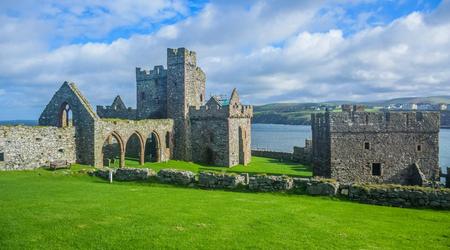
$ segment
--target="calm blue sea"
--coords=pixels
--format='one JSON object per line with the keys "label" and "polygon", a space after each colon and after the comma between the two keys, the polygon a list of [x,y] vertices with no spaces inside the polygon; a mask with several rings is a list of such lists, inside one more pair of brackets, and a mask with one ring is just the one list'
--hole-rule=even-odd
{"label": "calm blue sea", "polygon": [[[311,139],[311,130],[310,126],[294,125],[263,124],[252,124],[252,149],[264,149],[285,152],[292,152],[294,146],[304,146],[305,139]],[[441,129],[439,138],[440,142],[440,166],[444,168],[445,167],[450,166],[450,129]]]}

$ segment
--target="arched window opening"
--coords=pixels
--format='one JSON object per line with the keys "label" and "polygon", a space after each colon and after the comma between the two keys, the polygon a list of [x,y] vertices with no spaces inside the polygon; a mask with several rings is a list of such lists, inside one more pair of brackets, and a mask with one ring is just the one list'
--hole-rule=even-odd
{"label": "arched window opening", "polygon": [[154,132],[152,132],[148,137],[146,140],[145,149],[145,156],[144,158],[145,162],[159,162],[160,160],[160,145],[158,137],[156,133]]}
{"label": "arched window opening", "polygon": [[103,162],[103,166],[112,167],[120,167],[123,165],[121,161],[122,149],[123,148],[121,142],[119,138],[116,134],[110,134],[106,139],[102,147]]}
{"label": "arched window opening", "polygon": [[70,106],[66,101],[61,107],[60,112],[59,123],[60,127],[68,127],[73,125],[73,118],[72,111]]}
{"label": "arched window opening", "polygon": [[138,134],[135,133],[131,135],[127,142],[125,152],[125,158],[126,160],[135,161],[139,161],[141,156],[142,143],[138,135]]}

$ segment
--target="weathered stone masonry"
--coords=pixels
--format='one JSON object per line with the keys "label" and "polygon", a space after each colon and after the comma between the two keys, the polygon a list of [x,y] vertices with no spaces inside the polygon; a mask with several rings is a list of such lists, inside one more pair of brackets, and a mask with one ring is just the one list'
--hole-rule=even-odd
{"label": "weathered stone masonry", "polygon": [[[196,53],[183,48],[167,50],[167,70],[162,66],[156,66],[151,71],[136,69],[136,81],[137,109],[127,107],[118,95],[110,106],[97,106],[97,113],[94,112],[90,104],[73,83],[65,82],[54,95],[39,118],[39,126],[46,126],[57,134],[67,130],[73,131],[74,135],[66,144],[68,153],[55,156],[51,153],[43,153],[41,157],[23,157],[27,152],[19,153],[33,145],[26,144],[22,148],[17,145],[11,148],[3,143],[0,153],[0,168],[33,168],[50,161],[66,157],[67,162],[75,162],[102,167],[115,163],[118,157],[120,167],[125,166],[125,156],[137,158],[142,165],[146,161],[166,161],[170,159],[191,160],[227,167],[249,163],[251,158],[250,144],[251,140],[250,120],[252,116],[252,107],[241,104],[236,90],[234,90],[229,101],[212,105],[214,97],[204,106],[206,78],[204,72],[196,65]],[[8,141],[9,133],[0,134],[0,141]],[[27,133],[40,133],[37,128],[27,127]],[[52,134],[45,137],[51,140]],[[74,140],[75,146],[69,147]],[[53,151],[48,144],[47,150]],[[10,158],[15,157],[14,162]]]}
{"label": "weathered stone masonry", "polygon": [[323,114],[312,114],[313,153],[313,172],[315,176],[322,176],[328,178],[332,178],[344,183],[357,182],[388,183],[407,185],[417,185],[424,184],[429,181],[437,181],[439,177],[438,151],[439,112],[364,112],[360,108],[341,112],[327,112]]}
{"label": "weathered stone masonry", "polygon": [[68,164],[75,163],[76,159],[75,154],[75,129],[72,127],[67,128],[47,127],[12,126],[0,126],[0,151],[3,155],[0,158],[0,170],[32,169],[43,166],[49,166],[51,162],[62,161],[67,161]]}

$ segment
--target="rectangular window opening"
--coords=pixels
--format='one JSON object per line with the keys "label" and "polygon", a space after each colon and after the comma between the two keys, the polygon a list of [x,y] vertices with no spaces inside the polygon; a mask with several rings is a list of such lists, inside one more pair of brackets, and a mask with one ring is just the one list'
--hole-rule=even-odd
{"label": "rectangular window opening", "polygon": [[371,149],[370,148],[370,143],[369,142],[365,142],[364,144],[364,148],[367,150]]}
{"label": "rectangular window opening", "polygon": [[381,176],[381,163],[372,163],[372,175],[375,176]]}
{"label": "rectangular window opening", "polygon": [[418,152],[422,151],[422,145],[418,144],[420,145],[417,145],[417,150]]}
{"label": "rectangular window opening", "polygon": [[2,152],[0,152],[0,162],[4,161],[4,153]]}

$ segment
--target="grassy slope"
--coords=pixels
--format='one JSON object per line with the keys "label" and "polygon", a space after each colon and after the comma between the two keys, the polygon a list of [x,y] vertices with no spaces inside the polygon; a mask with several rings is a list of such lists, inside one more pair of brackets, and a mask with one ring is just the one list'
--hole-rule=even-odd
{"label": "grassy slope", "polygon": [[304,248],[395,249],[448,249],[450,245],[450,212],[393,208],[366,205],[336,200],[329,198],[279,194],[247,193],[230,192],[217,190],[211,191],[148,183],[119,183],[109,184],[100,179],[71,171],[62,170],[54,172],[37,170],[32,171],[0,172],[0,245],[2,249],[27,249],[31,248],[48,249],[90,248],[141,249],[169,248],[186,249],[235,249],[239,248],[274,249]]}
{"label": "grassy slope", "polygon": [[[126,160],[126,167],[147,167],[157,171],[164,168],[172,168],[193,171],[193,172],[206,171],[204,170],[211,171],[238,172],[255,173],[278,174],[282,174],[296,176],[302,176],[307,177],[312,175],[311,171],[308,166],[291,162],[280,162],[274,159],[259,157],[252,157],[251,163],[247,166],[239,165],[231,168],[217,167],[212,167],[195,163],[189,162],[171,160],[167,162],[155,163],[147,163],[143,166],[140,166],[136,160]],[[118,161],[116,161],[116,168],[118,165]]]}

